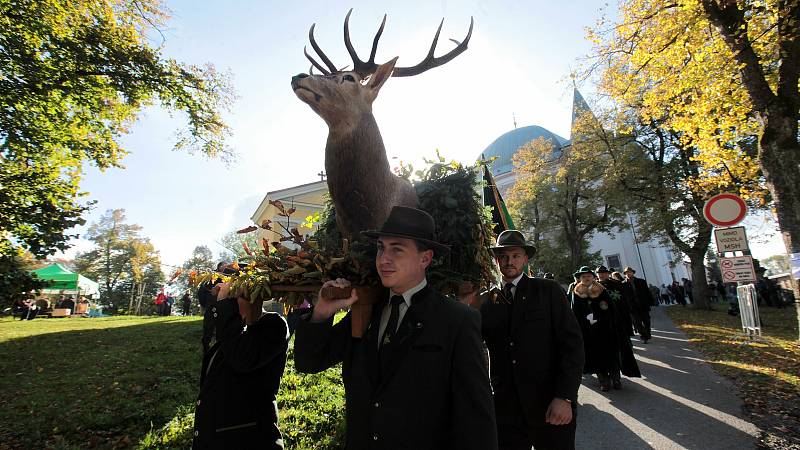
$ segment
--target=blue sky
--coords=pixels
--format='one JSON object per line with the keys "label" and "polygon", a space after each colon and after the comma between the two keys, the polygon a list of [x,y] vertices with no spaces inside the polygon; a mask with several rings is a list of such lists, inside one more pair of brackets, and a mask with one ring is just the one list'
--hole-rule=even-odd
{"label": "blue sky", "polygon": [[[167,1],[173,15],[166,31],[165,54],[187,63],[213,63],[219,70],[230,70],[238,97],[227,119],[234,132],[229,144],[238,152],[238,163],[228,166],[216,160],[172,150],[175,130],[182,126],[183,118],[179,112],[174,117],[159,108],[147,109],[122,142],[131,153],[123,161],[125,168],[100,172],[90,167],[81,186],[98,205],[86,218],[90,224],[107,209],[126,208],[129,221],[144,226],[143,234],[151,238],[166,264],[180,265],[196,245],[207,245],[216,253],[223,249],[215,243],[223,233],[248,225],[249,219],[266,192],[318,180],[317,173],[322,170],[327,129],[322,120],[294,96],[289,84],[291,76],[309,69],[303,52],[310,24],[316,23],[316,39],[339,67],[350,63],[342,39],[342,23],[348,8],[355,8],[349,25],[355,48],[364,58],[384,12],[389,15],[376,59],[382,62],[399,55],[398,66],[414,65],[425,55],[440,19],[445,18],[438,55],[453,47],[448,38],[463,39],[473,15],[476,24],[468,50],[450,63],[415,77],[389,79],[373,107],[389,156],[412,162],[433,154],[437,148],[448,158],[472,162],[496,137],[513,128],[512,112],[519,126],[536,124],[568,138],[572,95],[569,74],[589,50],[583,30],[597,21],[602,2],[460,1],[351,2],[329,1],[282,2],[246,1]],[[88,243],[79,239],[68,255],[89,248]]]}

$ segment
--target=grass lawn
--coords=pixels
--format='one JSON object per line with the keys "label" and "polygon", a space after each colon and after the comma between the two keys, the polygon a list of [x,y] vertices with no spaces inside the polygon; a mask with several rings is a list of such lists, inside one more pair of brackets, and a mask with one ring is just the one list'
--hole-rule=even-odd
{"label": "grass lawn", "polygon": [[[99,448],[185,449],[190,447],[193,422],[193,408],[197,393],[201,354],[201,317],[111,317],[88,319],[39,319],[23,322],[0,318],[0,449],[72,449]],[[338,367],[316,375],[297,374],[289,360],[278,397],[282,429],[288,449],[315,449],[338,448],[343,435],[344,396]]]}
{"label": "grass lawn", "polygon": [[762,429],[761,447],[777,449],[800,448],[800,347],[797,340],[797,320],[794,305],[783,309],[765,307],[760,309],[763,337],[756,341],[749,341],[742,332],[740,318],[726,314],[727,306],[716,305],[714,311],[707,311],[690,308],[671,307],[666,309],[675,324],[687,334],[691,343],[706,356],[707,360],[718,373],[732,380],[739,389],[747,411],[754,423]]}

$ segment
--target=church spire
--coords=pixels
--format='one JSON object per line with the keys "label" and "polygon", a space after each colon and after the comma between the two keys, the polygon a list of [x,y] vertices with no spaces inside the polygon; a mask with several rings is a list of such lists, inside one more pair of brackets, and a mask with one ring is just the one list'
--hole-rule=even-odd
{"label": "church spire", "polygon": [[571,134],[570,139],[574,141],[576,138],[576,132],[575,128],[577,119],[583,114],[588,112],[594,120],[597,120],[588,104],[583,97],[577,88],[574,88],[573,93],[572,122],[571,120]]}

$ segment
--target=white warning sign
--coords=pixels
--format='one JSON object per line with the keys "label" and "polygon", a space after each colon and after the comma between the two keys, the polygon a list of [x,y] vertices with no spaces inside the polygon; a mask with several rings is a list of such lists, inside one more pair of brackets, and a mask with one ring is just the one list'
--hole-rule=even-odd
{"label": "white warning sign", "polygon": [[740,256],[738,257],[724,257],[720,258],[720,266],[723,282],[754,282],[756,279],[752,256]]}

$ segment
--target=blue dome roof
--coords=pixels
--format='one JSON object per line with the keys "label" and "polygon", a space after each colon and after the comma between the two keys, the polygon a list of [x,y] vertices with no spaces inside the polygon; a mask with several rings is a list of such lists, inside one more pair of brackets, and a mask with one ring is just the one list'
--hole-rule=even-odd
{"label": "blue dome roof", "polygon": [[535,125],[515,129],[504,134],[499,137],[493,142],[482,152],[482,156],[487,160],[496,156],[497,158],[491,166],[491,171],[494,176],[512,171],[513,167],[512,157],[521,146],[540,137],[551,140],[559,149],[569,141],[555,134],[544,128]]}

